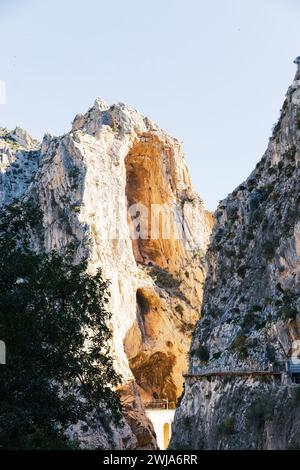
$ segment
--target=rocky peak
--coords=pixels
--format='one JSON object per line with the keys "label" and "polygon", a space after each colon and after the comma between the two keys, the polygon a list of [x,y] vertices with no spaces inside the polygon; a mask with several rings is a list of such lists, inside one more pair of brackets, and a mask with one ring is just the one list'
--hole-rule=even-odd
{"label": "rocky peak", "polygon": [[40,146],[40,144],[36,139],[32,138],[30,134],[25,130],[17,126],[14,131],[10,132],[10,137],[18,144],[25,149],[32,150],[39,150]]}
{"label": "rocky peak", "polygon": [[105,127],[109,127],[116,133],[120,135],[127,134],[138,133],[157,130],[162,133],[165,133],[160,129],[150,120],[144,117],[136,110],[123,103],[118,103],[110,106],[104,101],[99,98],[97,98],[92,106],[85,115],[78,114],[74,120],[72,126],[72,130],[75,131],[80,130],[95,136],[101,132]]}
{"label": "rocky peak", "polygon": [[[206,269],[204,258],[213,223],[213,216],[206,211],[203,202],[193,190],[181,144],[136,110],[122,103],[110,106],[98,98],[86,114],[75,116],[71,132],[59,137],[45,136],[40,150],[39,165],[30,171],[34,180],[23,187],[11,183],[11,177],[0,186],[5,194],[5,202],[9,202],[14,196],[21,197],[39,207],[43,215],[38,233],[32,235],[32,247],[36,250],[56,250],[62,253],[71,245],[74,249],[74,262],[86,257],[91,272],[101,267],[105,277],[110,280],[111,298],[109,307],[112,312],[113,350],[118,371],[123,377],[122,395],[126,398],[124,416],[129,424],[134,440],[120,430],[115,432],[124,447],[135,445],[140,448],[156,448],[156,443],[152,425],[146,417],[142,399],[147,402],[155,397],[175,403],[182,390],[182,374],[187,366],[186,357],[195,323],[198,318],[202,299],[202,290]],[[86,443],[96,441],[89,430],[87,437],[78,432],[81,440]],[[17,174],[23,179],[26,166],[24,161]],[[25,135],[18,131],[18,140],[25,142]]]}

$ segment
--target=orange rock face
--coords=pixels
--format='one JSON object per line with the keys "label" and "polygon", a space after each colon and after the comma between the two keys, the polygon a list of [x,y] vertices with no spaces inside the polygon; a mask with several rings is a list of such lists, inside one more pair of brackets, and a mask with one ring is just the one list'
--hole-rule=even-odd
{"label": "orange rock face", "polygon": [[187,353],[195,323],[199,317],[202,300],[202,291],[205,274],[205,242],[199,250],[199,244],[190,249],[185,236],[184,230],[194,230],[184,220],[186,204],[198,217],[201,213],[202,224],[206,227],[207,240],[213,224],[213,216],[204,209],[202,203],[191,189],[191,182],[185,165],[180,161],[179,144],[175,141],[158,135],[154,132],[138,134],[125,160],[126,172],[126,193],[128,208],[128,222],[131,226],[133,254],[140,268],[151,281],[136,290],[136,320],[127,333],[124,342],[124,347],[132,371],[145,402],[154,398],[166,399],[175,404],[182,391],[182,374],[187,366]]}
{"label": "orange rock face", "polygon": [[137,441],[137,448],[140,450],[150,450],[157,449],[157,446],[155,432],[151,421],[146,417],[144,408],[138,388],[134,381],[130,381],[119,390],[124,418],[129,425]]}
{"label": "orange rock face", "polygon": [[[176,178],[176,163],[175,150],[168,141],[164,141],[153,133],[143,133],[135,142],[125,160],[126,168],[126,194],[129,208],[135,205],[142,206],[147,210],[147,214],[141,216],[144,228],[144,237],[133,241],[133,248],[136,261],[146,265],[150,263],[164,269],[174,272],[186,263],[187,254],[178,233],[174,209],[179,201],[184,202],[184,194],[180,194]],[[184,167],[181,176],[186,186],[186,197],[191,184],[189,176]],[[129,222],[133,218],[129,213]]]}

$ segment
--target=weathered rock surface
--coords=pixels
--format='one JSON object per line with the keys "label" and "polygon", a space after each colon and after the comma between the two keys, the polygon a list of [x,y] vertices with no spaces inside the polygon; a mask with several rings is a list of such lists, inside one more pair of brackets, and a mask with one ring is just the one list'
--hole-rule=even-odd
{"label": "weathered rock surface", "polygon": [[[226,376],[213,376],[189,378],[186,383],[184,396],[176,413],[171,448],[214,449],[277,449],[300,448],[300,389],[292,385],[288,374],[283,373],[282,381],[271,374],[272,370],[285,371],[286,363],[291,356],[300,356],[300,291],[299,287],[300,273],[300,196],[300,67],[296,77],[286,96],[279,122],[275,127],[266,153],[246,182],[238,187],[227,199],[221,202],[216,213],[217,220],[208,254],[208,274],[205,288],[202,317],[197,326],[191,346],[189,372],[193,374],[226,371],[231,373]],[[270,371],[269,376],[240,376],[233,371]]]}
{"label": "weathered rock surface", "polygon": [[[11,202],[14,196],[38,206],[43,214],[38,233],[31,236],[33,250],[57,250],[62,253],[72,244],[75,261],[87,258],[91,272],[101,267],[105,277],[110,279],[113,340],[113,351],[118,372],[122,374],[124,383],[123,394],[130,396],[130,400],[124,400],[124,415],[126,422],[121,430],[112,429],[109,439],[99,437],[104,430],[97,423],[93,425],[94,432],[83,424],[73,432],[84,434],[81,429],[86,429],[83,440],[86,446],[112,447],[129,448],[155,448],[156,444],[152,425],[146,417],[141,397],[148,401],[154,397],[175,402],[182,391],[182,373],[187,367],[186,357],[195,323],[199,316],[205,272],[204,257],[214,219],[205,209],[203,203],[192,190],[182,148],[179,142],[166,134],[151,121],[123,104],[109,106],[98,98],[93,107],[84,115],[76,116],[70,133],[60,137],[45,136],[41,147],[20,128],[10,134],[4,130],[0,136],[0,153],[2,177],[1,191],[3,203]],[[128,433],[128,422],[131,430],[131,437]]]}
{"label": "weathered rock surface", "polygon": [[13,199],[21,197],[25,192],[32,181],[38,167],[40,155],[40,144],[29,136],[29,134],[17,127],[12,133],[0,127],[0,204],[6,204],[12,202]]}

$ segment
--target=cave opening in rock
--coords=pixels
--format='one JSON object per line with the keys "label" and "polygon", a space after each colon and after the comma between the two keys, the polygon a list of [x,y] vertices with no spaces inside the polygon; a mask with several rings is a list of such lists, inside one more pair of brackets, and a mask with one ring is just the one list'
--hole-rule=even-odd
{"label": "cave opening in rock", "polygon": [[167,399],[170,404],[175,406],[177,395],[177,390],[172,378],[173,369],[176,362],[176,357],[169,348],[165,349],[165,341],[163,350],[161,344],[157,347],[156,342],[162,327],[164,320],[160,310],[161,306],[161,300],[154,290],[143,288],[138,288],[136,294],[136,320],[126,336],[124,343],[124,347],[129,363],[132,372],[138,385],[143,401],[148,403],[154,400],[162,401]]}
{"label": "cave opening in rock", "polygon": [[150,304],[149,300],[146,296],[143,290],[144,289],[138,289],[136,295],[137,309],[143,319],[147,313],[148,313],[150,308]]}

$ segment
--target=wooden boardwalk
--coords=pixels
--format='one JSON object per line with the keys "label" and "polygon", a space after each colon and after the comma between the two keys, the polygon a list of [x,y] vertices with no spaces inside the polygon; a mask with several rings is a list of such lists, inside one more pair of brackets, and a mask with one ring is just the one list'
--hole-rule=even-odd
{"label": "wooden boardwalk", "polygon": [[170,401],[166,399],[162,400],[155,400],[143,402],[146,409],[153,410],[159,409],[162,410],[171,410],[176,408],[176,404],[174,401]]}
{"label": "wooden boardwalk", "polygon": [[270,376],[274,377],[281,378],[283,371],[259,370],[214,370],[210,371],[206,371],[198,374],[183,374],[184,379],[193,379],[200,380],[207,377],[218,377],[222,376],[223,377],[246,376]]}

